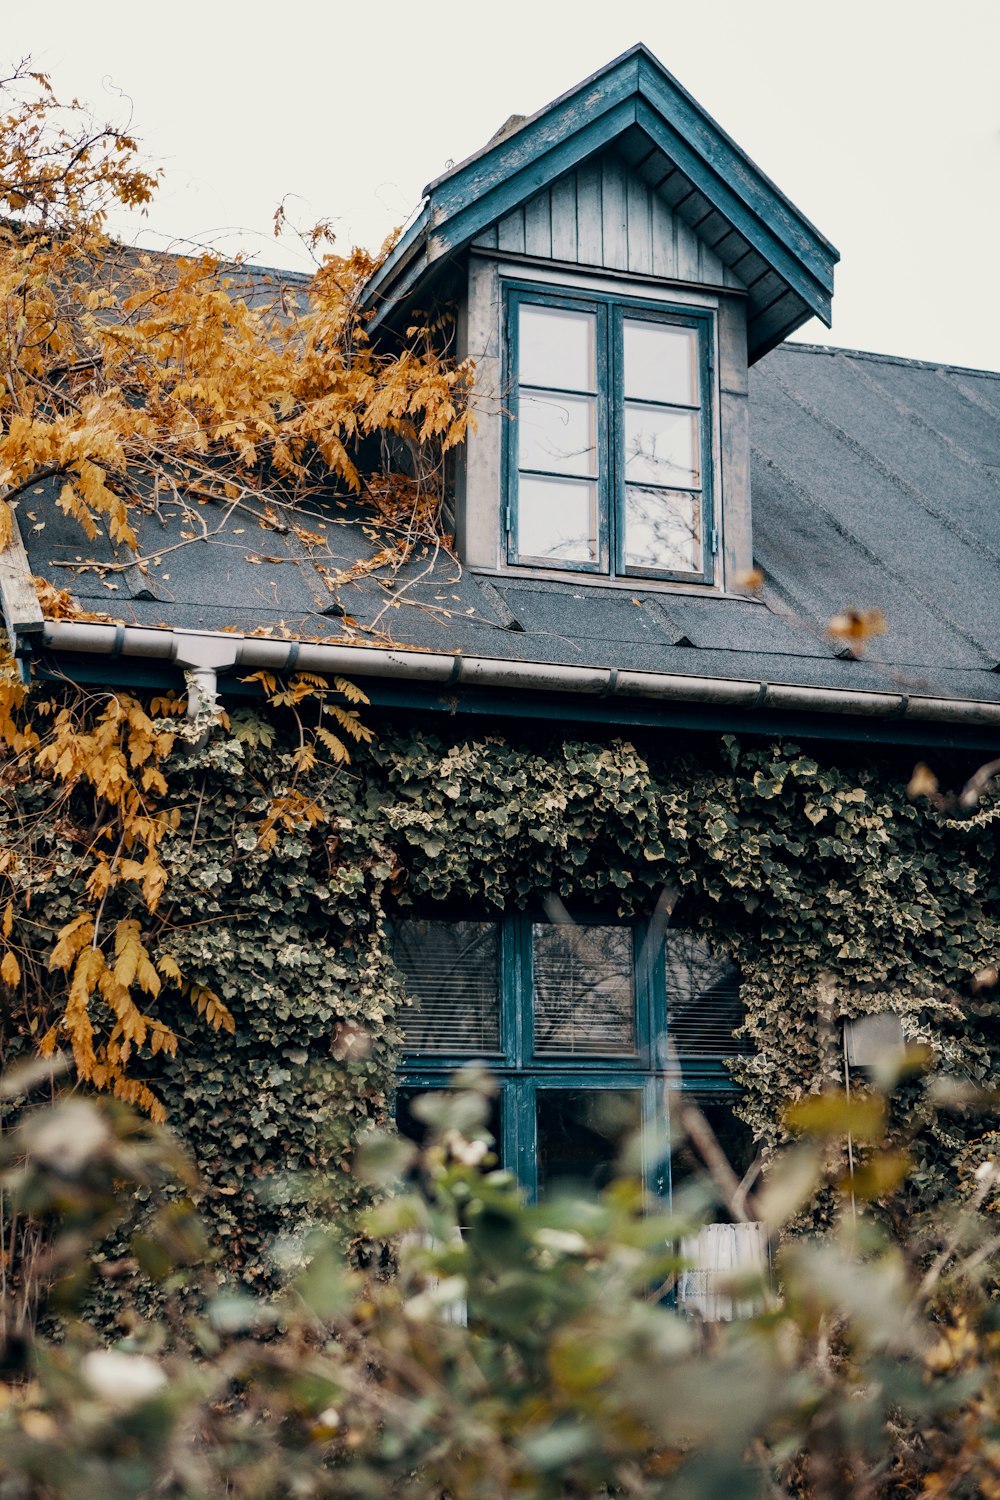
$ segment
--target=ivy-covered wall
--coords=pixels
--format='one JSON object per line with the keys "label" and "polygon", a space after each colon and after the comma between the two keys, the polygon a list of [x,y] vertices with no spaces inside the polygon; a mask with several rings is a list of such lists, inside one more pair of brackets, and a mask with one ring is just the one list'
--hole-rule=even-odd
{"label": "ivy-covered wall", "polygon": [[[352,1137],[388,1112],[402,992],[388,949],[388,915],[413,899],[504,907],[555,890],[568,905],[647,911],[666,887],[684,919],[733,952],[742,967],[752,1051],[739,1065],[745,1117],[765,1144],[780,1138],[779,1109],[790,1099],[841,1074],[839,1017],[892,1007],[903,1015],[909,1036],[932,1045],[940,1070],[981,1082],[992,1075],[998,1050],[993,993],[976,985],[1000,954],[998,809],[988,804],[962,820],[906,795],[909,763],[888,754],[873,758],[705,734],[696,751],[659,733],[627,739],[486,734],[457,720],[433,732],[384,723],[347,768],[317,768],[296,781],[319,799],[325,820],[277,829],[278,843],[268,857],[255,841],[254,817],[296,779],[293,741],[242,711],[241,741],[221,734],[170,769],[170,789],[184,807],[179,826],[161,847],[171,875],[163,905],[170,950],[184,971],[219,994],[235,1018],[235,1035],[210,1031],[186,1000],[164,1015],[181,1036],[176,1056],[150,1059],[149,1080],[192,1149],[207,1185],[205,1202],[225,1264],[256,1279],[295,1259],[302,1224],[315,1214],[349,1227],[360,1193],[350,1173]],[[927,1203],[961,1172],[968,1142],[983,1126],[958,1115],[948,1133],[935,1124],[922,1130],[911,1208]],[[900,1106],[900,1129],[919,1129],[920,1091]]]}
{"label": "ivy-covered wall", "polygon": [[[942,1069],[982,1082],[992,1074],[997,1042],[992,995],[974,984],[1000,953],[998,823],[993,808],[959,821],[907,796],[904,763],[893,759],[848,765],[786,744],[765,748],[707,735],[698,755],[661,743],[418,733],[383,728],[347,771],[323,779],[327,824],[283,833],[269,860],[255,850],[245,824],[248,782],[257,781],[260,801],[292,770],[276,750],[224,742],[190,760],[190,809],[170,848],[173,952],[222,996],[236,1018],[236,1036],[210,1035],[191,1014],[179,1052],[158,1083],[172,1119],[186,1134],[209,1184],[211,1210],[226,1258],[250,1277],[270,1270],[275,1241],[295,1234],[318,1187],[322,1211],[349,1217],[358,1195],[350,1173],[350,1139],[369,1119],[384,1119],[399,1035],[394,1019],[402,997],[387,945],[387,911],[413,899],[503,906],[556,890],[568,904],[612,906],[623,914],[650,908],[665,886],[681,895],[684,916],[733,952],[742,966],[753,1052],[740,1066],[746,1117],[762,1141],[775,1142],[782,1103],[841,1073],[838,1017],[891,1007],[905,1016],[908,1035],[932,1044]],[[932,1196],[958,1171],[966,1139],[959,1123],[950,1135],[926,1133],[915,1187]]]}

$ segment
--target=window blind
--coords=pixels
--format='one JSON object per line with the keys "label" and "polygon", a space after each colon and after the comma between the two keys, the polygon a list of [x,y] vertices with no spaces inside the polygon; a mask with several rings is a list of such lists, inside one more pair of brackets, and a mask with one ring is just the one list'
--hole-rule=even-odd
{"label": "window blind", "polygon": [[703,939],[688,931],[669,929],[665,935],[665,955],[667,998],[667,1036],[670,1049],[679,1059],[721,1059],[747,1053],[748,1041],[733,1035],[743,1022],[745,1011],[740,995],[738,966],[727,956],[714,954]]}
{"label": "window blind", "polygon": [[633,935],[631,927],[564,923],[548,924],[534,923],[532,930],[534,997],[534,1052],[537,1057],[560,1055],[634,1056],[636,1047]]}
{"label": "window blind", "polygon": [[405,1050],[418,1053],[482,1055],[500,1051],[500,948],[498,923],[488,922],[405,919],[395,924],[394,955],[414,1004],[402,1013]]}

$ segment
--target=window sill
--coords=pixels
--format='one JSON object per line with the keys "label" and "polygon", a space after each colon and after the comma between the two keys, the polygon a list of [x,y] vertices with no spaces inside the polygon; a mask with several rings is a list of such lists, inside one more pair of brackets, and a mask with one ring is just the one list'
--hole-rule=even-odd
{"label": "window sill", "polygon": [[737,599],[764,607],[764,602],[756,593],[727,589],[718,583],[686,582],[674,579],[661,579],[646,576],[626,577],[610,577],[598,574],[531,567],[490,568],[483,565],[470,565],[466,570],[475,577],[482,577],[495,582],[501,581],[506,585],[530,586],[534,584],[563,584],[567,589],[579,590],[607,589],[634,594],[643,593],[681,594],[704,598]]}

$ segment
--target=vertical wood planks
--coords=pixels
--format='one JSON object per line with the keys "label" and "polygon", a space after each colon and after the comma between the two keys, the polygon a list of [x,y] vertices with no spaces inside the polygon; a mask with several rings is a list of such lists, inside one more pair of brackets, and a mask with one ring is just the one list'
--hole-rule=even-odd
{"label": "vertical wood planks", "polygon": [[473,256],[469,258],[467,351],[477,364],[472,406],[477,416],[477,424],[470,428],[464,448],[464,465],[460,475],[465,490],[458,495],[458,539],[465,563],[495,568],[501,560],[500,507],[502,441],[507,405],[502,387],[500,282],[497,262]]}
{"label": "vertical wood planks", "polygon": [[699,258],[700,243],[693,231],[682,219],[674,215],[676,233],[677,263],[676,275],[679,280],[697,282],[701,279],[700,256]]}
{"label": "vertical wood planks", "polygon": [[551,252],[554,259],[575,263],[578,258],[577,205],[577,182],[575,173],[571,173],[553,183],[550,194],[551,230]]}
{"label": "vertical wood planks", "polygon": [[626,196],[626,177],[624,165],[616,155],[608,153],[601,159],[602,185],[603,264],[611,269],[628,270],[628,246]]}
{"label": "vertical wood planks", "polygon": [[525,227],[524,208],[519,206],[498,222],[498,247],[501,251],[506,250],[517,253],[523,253],[525,248]]}
{"label": "vertical wood planks", "polygon": [[727,587],[733,588],[753,564],[751,491],[749,465],[750,454],[746,310],[743,298],[721,297],[718,316],[720,465],[724,579]]}
{"label": "vertical wood planks", "polygon": [[627,234],[628,269],[637,274],[652,274],[653,268],[652,235],[652,214],[651,197],[648,189],[636,171],[630,171],[626,178]]}
{"label": "vertical wood planks", "polygon": [[34,588],[29,560],[22,540],[16,516],[12,507],[10,511],[11,534],[10,541],[0,554],[0,591],[3,601],[3,619],[11,652],[16,650],[19,637],[40,634],[44,625],[43,614]]}
{"label": "vertical wood planks", "polygon": [[652,274],[675,279],[678,275],[677,234],[677,223],[667,204],[659,194],[654,192],[650,194],[651,208],[651,226]]}
{"label": "vertical wood planks", "polygon": [[524,247],[527,254],[548,258],[552,256],[552,210],[549,190],[546,189],[527,202],[524,208]]}
{"label": "vertical wood planks", "polygon": [[[746,259],[738,271],[732,271],[704,238],[674,211],[665,193],[648,181],[649,166],[634,168],[613,150],[558,179],[477,237],[474,243],[481,248],[610,269],[692,283],[743,289],[747,285],[743,269],[760,257]],[[728,257],[745,250],[744,242],[735,230],[718,240]],[[704,216],[717,239],[725,225],[718,213]],[[663,164],[658,165],[656,181],[671,181],[676,192],[680,178],[676,172],[663,177]]]}
{"label": "vertical wood planks", "polygon": [[700,260],[701,280],[710,284],[720,285],[724,284],[724,268],[720,259],[708,245],[700,240]]}
{"label": "vertical wood planks", "polygon": [[602,187],[600,163],[592,160],[577,170],[577,207],[578,263],[598,266],[604,264],[602,197]]}

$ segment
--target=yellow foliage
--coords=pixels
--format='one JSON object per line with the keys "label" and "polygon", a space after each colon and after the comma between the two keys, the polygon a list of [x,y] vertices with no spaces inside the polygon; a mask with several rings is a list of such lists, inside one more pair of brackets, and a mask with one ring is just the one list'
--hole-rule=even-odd
{"label": "yellow foliage", "polygon": [[115,1096],[149,1115],[155,1123],[164,1123],[166,1119],[166,1110],[146,1084],[119,1074],[114,1077],[111,1087]]}
{"label": "yellow foliage", "polygon": [[333,685],[349,702],[357,704],[368,704],[370,700],[364,692],[355,684],[339,676],[334,676]]}
{"label": "yellow foliage", "polygon": [[[297,771],[305,773],[311,771],[315,766],[317,757],[314,743],[304,743],[294,750],[292,759]],[[346,758],[346,749],[341,744],[340,749],[345,752],[340,759]]]}
{"label": "yellow foliage", "polygon": [[135,981],[146,994],[158,995],[160,988],[160,979],[141,940],[139,923],[133,919],[123,919],[117,923],[115,938],[115,959],[114,974],[116,982],[127,990]]}
{"label": "yellow foliage", "polygon": [[830,619],[826,627],[828,636],[847,642],[858,654],[872,637],[886,634],[886,623],[881,610],[876,608],[861,611],[854,609],[848,609]]}
{"label": "yellow foliage", "polygon": [[97,902],[102,901],[116,881],[116,877],[106,856],[98,854],[98,861],[91,872],[86,882],[86,890],[89,898]]}
{"label": "yellow foliage", "polygon": [[206,987],[192,985],[189,990],[189,997],[200,1015],[202,1014],[215,1031],[224,1030],[230,1034],[235,1034],[235,1021],[231,1013],[219,997]]}
{"label": "yellow foliage", "polygon": [[[444,454],[466,434],[473,368],[440,356],[441,326],[412,328],[394,353],[372,347],[359,293],[380,259],[357,249],[345,256],[323,253],[310,286],[295,292],[278,282],[262,297],[262,279],[208,255],[186,258],[134,252],[112,244],[103,227],[109,206],[145,204],[156,186],[127,131],[94,122],[78,104],[61,109],[45,76],[20,68],[0,86],[0,552],[13,537],[11,503],[42,483],[52,483],[59,508],[88,536],[135,548],[137,511],[164,496],[191,506],[245,506],[268,527],[294,531],[308,548],[320,541],[295,506],[332,481],[353,487],[387,536],[362,571],[399,566],[421,539],[447,545],[440,531]],[[21,983],[21,952],[39,956],[25,971],[63,989],[64,1014],[53,1024],[48,991],[38,990],[32,1027],[45,1054],[66,1039],[81,1077],[161,1117],[162,1108],[149,1089],[126,1071],[140,1048],[147,1056],[176,1049],[174,1033],[135,1001],[188,981],[167,951],[169,920],[159,914],[169,876],[160,846],[181,819],[170,804],[168,765],[186,700],[170,692],[145,705],[127,692],[63,691],[32,705],[11,658],[0,658],[0,748],[7,777],[46,782],[65,860],[76,862],[80,909],[54,932],[37,908],[26,923],[33,885],[15,832],[0,851],[4,898],[2,980]],[[354,710],[368,700],[349,680],[299,672],[284,683],[264,671],[253,674],[272,707],[292,716],[299,727],[298,774],[325,757],[337,765],[348,762],[350,746],[372,737]],[[256,831],[259,850],[274,851],[281,832],[320,824],[327,812],[294,788],[270,803]],[[353,458],[358,440],[375,433],[408,455],[409,474],[359,475]],[[38,578],[35,592],[50,619],[111,618],[81,609],[68,589]],[[197,1012],[217,1031],[234,1032],[233,1015],[213,992],[193,985],[187,991]],[[330,244],[322,225],[309,239],[319,255]],[[121,917],[116,904],[138,907],[143,918]]]}
{"label": "yellow foliage", "polygon": [[94,923],[91,914],[85,911],[80,913],[60,930],[56,943],[49,957],[49,967],[53,969],[69,969],[77,955],[91,940],[94,934]]}
{"label": "yellow foliage", "polygon": [[315,731],[317,739],[329,750],[335,763],[342,763],[349,760],[349,753],[343,741],[324,727],[320,725]]}
{"label": "yellow foliage", "polygon": [[159,696],[152,698],[150,707],[152,714],[157,717],[181,716],[185,713],[187,706],[187,700],[171,693],[165,696]]}
{"label": "yellow foliage", "polygon": [[[138,886],[145,908],[154,914],[167,883],[167,871],[157,851],[161,841],[178,822],[178,810],[157,808],[149,798],[166,794],[169,788],[160,768],[173,748],[174,734],[162,732],[138,700],[126,694],[107,694],[55,711],[44,739],[22,725],[28,703],[11,672],[0,672],[0,740],[12,755],[32,755],[25,772],[50,778],[65,801],[80,786],[89,787],[100,815],[84,855],[90,861],[83,885],[88,905],[55,933],[47,958],[49,970],[70,975],[62,1027],[81,1077],[100,1087],[119,1089],[134,1050],[146,1046],[151,1054],[174,1051],[177,1039],[167,1026],[145,1014],[134,1002],[133,991],[156,997],[165,978],[176,979],[180,974],[172,960],[158,973],[137,918],[124,918],[102,931],[101,914],[109,894],[123,881]],[[0,965],[0,976],[10,985],[20,980],[20,965],[10,950]],[[19,913],[12,899],[3,916],[4,936],[9,938]],[[57,1041],[57,1028],[48,1026],[38,1044],[43,1052],[51,1052]],[[134,1096],[151,1109],[156,1100],[145,1084]],[[109,1015],[109,1022],[95,1020],[94,1001]],[[105,943],[113,946],[113,961],[106,956]]]}
{"label": "yellow foliage", "polygon": [[303,823],[312,828],[325,819],[325,811],[313,800],[294,790],[271,801],[266,815],[258,831],[258,847],[265,853],[272,853],[277,843],[277,831],[280,827],[292,832]]}
{"label": "yellow foliage", "polygon": [[[379,514],[405,513],[410,540],[383,555],[392,566],[419,535],[438,540],[443,455],[466,435],[473,367],[438,353],[449,332],[443,323],[408,329],[402,351],[382,352],[368,339],[359,292],[381,258],[356,249],[346,256],[325,253],[309,286],[294,292],[278,279],[264,297],[262,279],[209,255],[187,258],[131,252],[110,244],[102,229],[106,204],[145,202],[156,182],[136,164],[132,138],[107,126],[98,130],[77,106],[61,113],[45,79],[22,73],[6,83],[13,107],[0,120],[0,333],[0,489],[13,497],[45,478],[61,481],[59,505],[92,538],[100,528],[114,541],[135,545],[132,509],[143,490],[234,506],[257,494],[279,524],[312,488],[336,480],[362,492]],[[359,438],[377,433],[399,440],[412,472],[362,481],[350,451]],[[9,536],[9,512],[1,511],[0,548]]]}
{"label": "yellow foliage", "polygon": [[94,1030],[90,1014],[90,1000],[99,977],[105,970],[104,955],[99,948],[85,947],[77,954],[67,1001],[64,1021],[67,1034],[78,1070],[83,1078],[95,1078],[98,1061],[93,1046]]}

